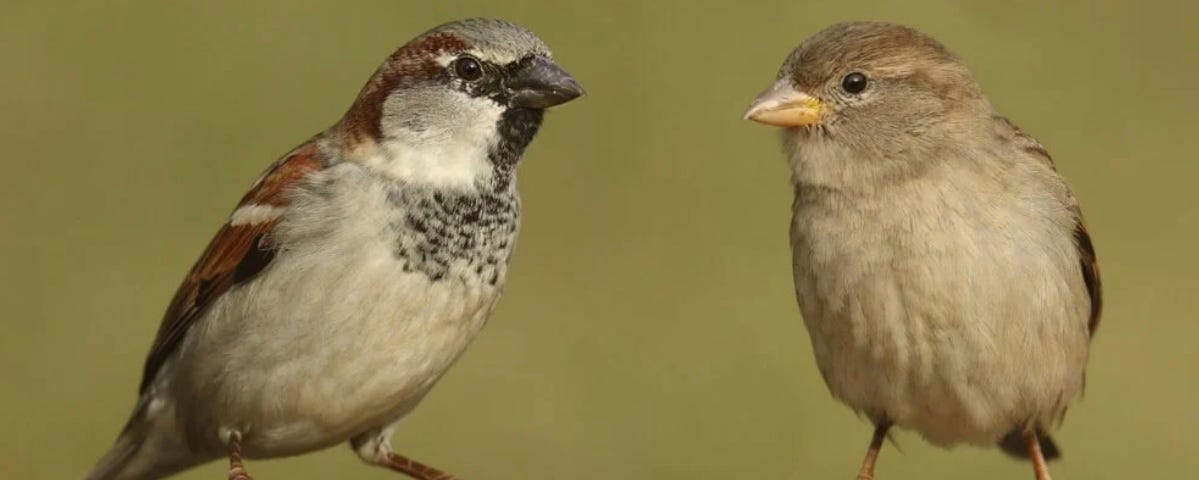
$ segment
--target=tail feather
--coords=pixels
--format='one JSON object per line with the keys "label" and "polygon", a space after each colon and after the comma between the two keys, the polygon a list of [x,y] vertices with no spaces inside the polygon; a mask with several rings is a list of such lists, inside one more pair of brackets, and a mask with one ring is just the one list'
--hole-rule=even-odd
{"label": "tail feather", "polygon": [[143,398],[111,449],[101,458],[84,480],[150,480],[163,478],[211,459],[209,455],[193,453],[179,433],[174,422],[173,406],[168,402],[151,409],[147,398]]}
{"label": "tail feather", "polygon": [[[999,443],[1000,448],[1006,453],[1014,457],[1022,459],[1026,459],[1030,458],[1023,434],[1022,430],[1014,430],[1003,437]],[[1061,456],[1060,450],[1050,435],[1049,435],[1039,428],[1036,431],[1043,457],[1047,461],[1055,460]]]}
{"label": "tail feather", "polygon": [[112,447],[97,463],[91,472],[86,476],[84,480],[111,480],[123,477],[122,472],[124,472],[130,461],[137,452],[141,445],[140,439],[126,431],[120,435]]}

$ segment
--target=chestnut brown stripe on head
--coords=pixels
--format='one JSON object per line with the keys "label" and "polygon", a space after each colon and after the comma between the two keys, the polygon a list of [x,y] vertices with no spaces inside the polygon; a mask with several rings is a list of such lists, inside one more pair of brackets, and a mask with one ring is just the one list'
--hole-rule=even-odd
{"label": "chestnut brown stripe on head", "polygon": [[503,152],[506,164],[514,161],[537,130],[542,110],[583,95],[582,89],[572,77],[552,61],[549,49],[537,36],[522,27],[501,20],[469,19],[439,26],[417,37],[391,55],[370,79],[338,127],[349,145],[364,141],[382,144],[438,146],[459,151],[464,149]]}
{"label": "chestnut brown stripe on head", "polygon": [[456,34],[445,32],[430,32],[417,38],[398,49],[384,61],[368,81],[343,119],[342,124],[346,132],[359,139],[364,137],[374,140],[381,138],[380,123],[382,112],[382,106],[389,94],[403,83],[434,79],[444,68],[435,60],[443,54],[465,51],[468,47],[466,41]]}
{"label": "chestnut brown stripe on head", "polygon": [[[464,127],[472,124],[465,117],[487,116],[485,110],[495,105],[501,111],[513,108],[544,109],[582,95],[583,91],[573,78],[554,63],[548,47],[537,36],[515,24],[493,19],[467,19],[441,25],[418,36],[387,58],[364,87],[342,122],[342,131],[355,140],[375,140],[400,137],[409,132],[440,132],[449,126]],[[470,98],[487,101],[472,105]]]}

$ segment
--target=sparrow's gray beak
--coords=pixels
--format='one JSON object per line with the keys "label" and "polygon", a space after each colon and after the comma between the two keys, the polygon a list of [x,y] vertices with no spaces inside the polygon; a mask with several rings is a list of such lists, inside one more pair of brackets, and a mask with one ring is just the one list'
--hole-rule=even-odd
{"label": "sparrow's gray beak", "polygon": [[506,83],[506,87],[509,93],[509,106],[537,109],[543,109],[567,102],[584,94],[584,90],[574,78],[555,63],[542,56],[533,56],[522,61]]}

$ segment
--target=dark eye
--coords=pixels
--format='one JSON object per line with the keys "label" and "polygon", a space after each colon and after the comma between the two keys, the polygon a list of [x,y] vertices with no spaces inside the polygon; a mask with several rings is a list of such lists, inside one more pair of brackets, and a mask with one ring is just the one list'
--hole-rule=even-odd
{"label": "dark eye", "polygon": [[854,72],[846,76],[842,81],[842,88],[847,92],[853,94],[861,93],[867,86],[868,81],[866,76],[859,72]]}
{"label": "dark eye", "polygon": [[483,73],[483,68],[478,60],[469,56],[463,56],[454,61],[453,67],[456,75],[460,78],[466,81],[475,81],[482,77]]}

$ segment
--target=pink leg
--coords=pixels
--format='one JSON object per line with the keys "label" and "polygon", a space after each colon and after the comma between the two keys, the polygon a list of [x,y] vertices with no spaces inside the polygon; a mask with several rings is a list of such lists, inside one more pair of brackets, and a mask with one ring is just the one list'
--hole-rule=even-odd
{"label": "pink leg", "polygon": [[244,468],[240,443],[240,434],[235,432],[230,435],[228,449],[229,447],[229,457],[230,467],[228,475],[228,480],[252,480],[252,478]]}
{"label": "pink leg", "polygon": [[1030,430],[1024,434],[1025,441],[1028,449],[1029,455],[1033,464],[1034,472],[1037,480],[1052,480],[1045,460],[1042,453],[1039,440],[1035,430]]}
{"label": "pink leg", "polygon": [[380,465],[407,475],[418,480],[459,480],[454,476],[393,452],[387,454],[386,462]]}
{"label": "pink leg", "polygon": [[874,480],[874,470],[877,459],[890,425],[886,422],[880,422],[875,430],[870,444],[858,474],[855,480]]}

